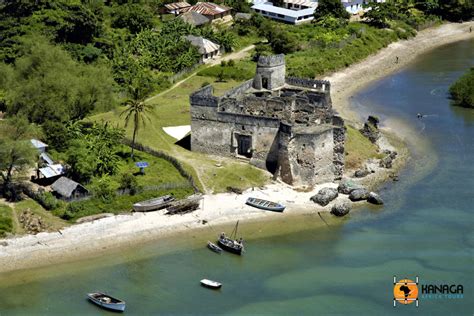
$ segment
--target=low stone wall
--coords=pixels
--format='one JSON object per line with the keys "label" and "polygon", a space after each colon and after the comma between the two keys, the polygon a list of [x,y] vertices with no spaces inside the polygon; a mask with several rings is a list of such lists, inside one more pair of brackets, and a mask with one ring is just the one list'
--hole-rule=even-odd
{"label": "low stone wall", "polygon": [[285,82],[290,85],[308,88],[314,89],[318,89],[326,92],[330,92],[330,82],[326,80],[318,80],[301,78],[293,77],[286,77]]}

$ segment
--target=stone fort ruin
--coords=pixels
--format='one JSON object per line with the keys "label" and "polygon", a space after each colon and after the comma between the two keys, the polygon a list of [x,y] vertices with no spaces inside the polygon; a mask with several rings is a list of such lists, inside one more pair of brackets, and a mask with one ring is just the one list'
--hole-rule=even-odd
{"label": "stone fort ruin", "polygon": [[284,54],[259,58],[255,77],[219,97],[213,95],[213,87],[208,85],[190,95],[191,111],[191,150],[223,156],[243,158],[259,168],[266,169],[287,183],[296,186],[316,184],[340,179],[343,175],[345,130],[343,120],[333,111],[330,94],[330,83],[326,81],[285,77],[286,68]]}

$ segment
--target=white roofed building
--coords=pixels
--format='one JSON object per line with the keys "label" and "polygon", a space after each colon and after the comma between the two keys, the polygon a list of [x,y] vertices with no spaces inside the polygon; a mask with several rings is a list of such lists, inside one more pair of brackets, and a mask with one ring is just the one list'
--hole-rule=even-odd
{"label": "white roofed building", "polygon": [[201,56],[201,62],[205,62],[219,55],[220,55],[220,45],[217,44],[209,40],[202,37],[190,35],[189,35],[185,37],[193,46],[197,47],[198,51]]}
{"label": "white roofed building", "polygon": [[[310,4],[310,1],[294,0],[286,0],[291,2],[285,2],[286,6],[292,9],[274,6],[271,2],[257,3],[252,6],[253,11],[260,14],[265,17],[281,21],[286,23],[295,24],[299,24],[304,22],[308,22],[314,19],[314,12],[316,6],[307,7],[305,6]],[[302,9],[296,9],[296,5],[297,6]]]}

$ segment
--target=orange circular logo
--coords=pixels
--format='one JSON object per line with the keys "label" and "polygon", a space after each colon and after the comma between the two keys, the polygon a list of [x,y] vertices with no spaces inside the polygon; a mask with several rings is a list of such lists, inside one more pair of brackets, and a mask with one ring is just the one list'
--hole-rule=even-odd
{"label": "orange circular logo", "polygon": [[399,303],[406,304],[410,304],[417,300],[418,294],[418,288],[415,282],[411,280],[407,279],[403,279],[396,282],[393,289],[394,299]]}

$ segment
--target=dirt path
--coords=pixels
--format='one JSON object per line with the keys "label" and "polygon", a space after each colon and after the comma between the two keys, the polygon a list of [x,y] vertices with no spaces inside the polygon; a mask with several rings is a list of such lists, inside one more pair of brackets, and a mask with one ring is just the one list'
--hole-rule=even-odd
{"label": "dirt path", "polygon": [[[244,58],[248,56],[249,52],[255,47],[255,45],[251,45],[246,47],[239,51],[223,56],[217,57],[219,58],[214,59],[207,64],[205,68],[220,64],[222,61],[235,60],[239,60]],[[145,100],[149,102],[156,98],[165,94],[179,86],[188,80],[196,75],[199,71],[195,71],[185,78],[179,81],[166,90],[159,93]]]}

